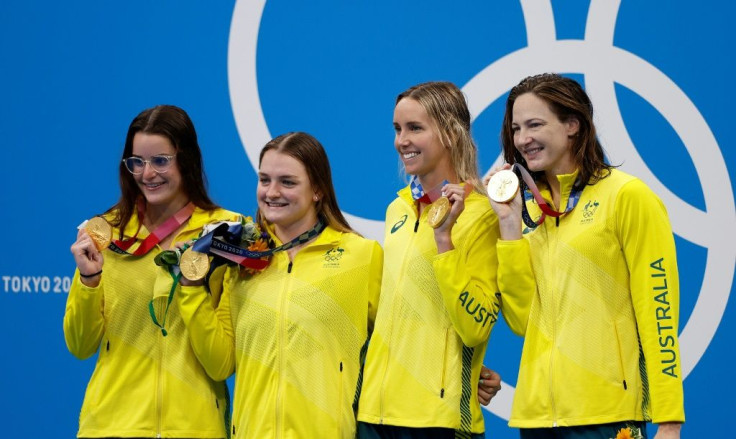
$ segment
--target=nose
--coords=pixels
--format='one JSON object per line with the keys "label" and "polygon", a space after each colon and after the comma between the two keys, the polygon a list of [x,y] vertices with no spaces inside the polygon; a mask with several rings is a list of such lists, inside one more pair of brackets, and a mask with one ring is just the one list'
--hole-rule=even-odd
{"label": "nose", "polygon": [[153,168],[150,162],[146,161],[143,165],[143,178],[146,179],[154,178],[158,174]]}
{"label": "nose", "polygon": [[395,137],[395,145],[398,147],[403,146],[407,146],[409,143],[409,139],[408,135],[406,135],[404,131],[397,131]]}
{"label": "nose", "polygon": [[530,135],[529,137],[529,132],[523,127],[519,127],[515,133],[514,134],[514,141],[516,145],[524,145],[528,143],[531,139]]}
{"label": "nose", "polygon": [[280,197],[280,191],[277,184],[275,183],[271,183],[266,189],[266,197],[270,199],[274,199]]}

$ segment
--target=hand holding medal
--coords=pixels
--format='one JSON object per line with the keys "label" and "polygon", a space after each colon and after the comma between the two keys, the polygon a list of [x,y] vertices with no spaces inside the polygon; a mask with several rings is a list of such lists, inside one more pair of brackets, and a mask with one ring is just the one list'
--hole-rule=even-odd
{"label": "hand holding medal", "polygon": [[[464,209],[464,201],[473,188],[473,184],[448,184],[443,185],[442,192],[442,196],[434,201],[428,208],[427,213],[427,223],[434,229],[450,229],[460,214]],[[447,226],[443,227],[446,222]]]}
{"label": "hand holding medal", "polygon": [[71,251],[75,259],[80,275],[80,279],[83,284],[89,287],[95,287],[99,284],[104,260],[101,252],[110,244],[112,237],[112,228],[103,217],[95,217],[90,220],[83,222],[78,228],[77,240],[71,247]]}
{"label": "hand holding medal", "polygon": [[506,163],[502,167],[496,168],[483,180],[486,185],[491,206],[499,220],[499,226],[501,239],[506,240],[514,240],[521,239],[522,235],[522,193],[518,176],[512,170],[512,166]]}

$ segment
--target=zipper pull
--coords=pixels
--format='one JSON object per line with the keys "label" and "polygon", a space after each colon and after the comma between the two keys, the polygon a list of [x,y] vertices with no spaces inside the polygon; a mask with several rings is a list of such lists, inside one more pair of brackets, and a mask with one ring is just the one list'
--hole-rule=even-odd
{"label": "zipper pull", "polygon": [[291,273],[293,264],[293,261],[290,261],[288,266],[287,271],[289,273]]}

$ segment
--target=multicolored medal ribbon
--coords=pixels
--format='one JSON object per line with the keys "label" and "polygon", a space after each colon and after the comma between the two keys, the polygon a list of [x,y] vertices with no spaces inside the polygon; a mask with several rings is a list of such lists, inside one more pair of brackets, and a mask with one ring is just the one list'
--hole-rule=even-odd
{"label": "multicolored medal ribbon", "polygon": [[[287,250],[310,241],[321,233],[326,228],[326,222],[320,218],[314,226],[294,239],[280,246],[273,248],[267,248],[272,241],[267,233],[261,234],[260,230],[255,223],[243,220],[239,223],[219,223],[213,229],[203,231],[203,235],[190,246],[185,246],[181,249],[165,250],[155,257],[156,265],[167,267],[173,279],[173,283],[169,293],[163,319],[160,324],[156,317],[153,306],[153,299],[149,303],[149,312],[154,324],[160,328],[163,335],[167,335],[165,324],[169,306],[173,299],[176,288],[183,273],[189,279],[186,269],[179,266],[186,263],[187,254],[194,253],[192,265],[195,267],[190,271],[196,274],[195,278],[190,280],[200,280],[199,276],[203,270],[207,271],[204,284],[209,291],[209,278],[215,269],[229,261],[254,271],[259,271],[265,269],[274,253]],[[243,242],[250,242],[249,248],[240,247]],[[208,268],[203,268],[202,258],[207,260]],[[215,256],[210,264],[207,255]],[[257,251],[253,248],[264,248]]]}
{"label": "multicolored medal ribbon", "polygon": [[[560,212],[553,209],[542,196],[531,175],[522,165],[517,163],[512,166],[511,170],[520,176],[521,182],[520,181],[521,189],[524,194],[524,201],[522,204],[522,219],[527,227],[532,229],[543,223],[547,215],[555,218],[560,217],[572,211],[575,207],[580,199],[582,188],[578,188],[574,187],[569,196],[566,209]],[[537,221],[532,220],[529,214],[526,203],[533,198],[543,213]]]}
{"label": "multicolored medal ribbon", "polygon": [[267,265],[269,261],[261,258],[269,257],[275,253],[287,250],[310,241],[321,233],[326,228],[326,222],[320,218],[316,224],[312,228],[301,234],[294,239],[278,247],[261,251],[255,251],[233,245],[218,237],[213,237],[209,247],[209,253],[216,255],[241,265],[248,267],[256,268]]}
{"label": "multicolored medal ribbon", "polygon": [[426,204],[431,204],[442,196],[441,188],[450,183],[448,180],[444,180],[441,184],[429,191],[425,191],[416,175],[412,175],[410,182],[411,193],[414,200]]}
{"label": "multicolored medal ribbon", "polygon": [[177,229],[189,219],[195,209],[195,205],[190,202],[150,233],[132,253],[127,251],[138,241],[137,236],[142,225],[145,208],[144,203],[138,202],[138,228],[135,233],[131,238],[124,240],[113,240],[108,248],[116,253],[137,256],[141,256],[147,253]]}
{"label": "multicolored medal ribbon", "polygon": [[[451,209],[451,203],[447,197],[442,192],[442,188],[446,185],[451,183],[446,179],[439,185],[430,191],[426,192],[416,176],[412,176],[410,183],[412,197],[418,202],[430,205],[427,210],[426,220],[429,226],[435,229],[441,226],[447,218]],[[468,198],[467,197],[474,187],[471,183],[466,183],[464,187],[464,198]]]}

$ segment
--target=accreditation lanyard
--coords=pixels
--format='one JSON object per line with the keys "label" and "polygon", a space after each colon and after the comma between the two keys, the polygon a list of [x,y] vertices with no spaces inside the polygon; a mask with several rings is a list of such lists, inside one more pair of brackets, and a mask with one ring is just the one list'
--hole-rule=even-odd
{"label": "accreditation lanyard", "polygon": [[128,250],[138,241],[137,237],[140,231],[144,216],[145,206],[142,202],[138,204],[138,227],[134,235],[130,238],[126,240],[113,240],[108,248],[116,253],[121,254],[137,256],[141,256],[147,253],[163,240],[176,230],[190,218],[196,206],[191,202],[170,217],[149,234],[131,254]]}
{"label": "accreditation lanyard", "polygon": [[[558,218],[572,211],[578,203],[583,189],[573,184],[573,189],[569,195],[567,205],[565,211],[557,211],[553,209],[542,196],[530,173],[521,165],[517,163],[510,168],[521,177],[521,186],[524,196],[524,203],[522,203],[522,218],[526,226],[533,229],[544,222],[546,216]],[[532,220],[527,210],[526,202],[533,198],[543,213],[537,221]]]}

